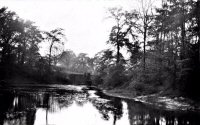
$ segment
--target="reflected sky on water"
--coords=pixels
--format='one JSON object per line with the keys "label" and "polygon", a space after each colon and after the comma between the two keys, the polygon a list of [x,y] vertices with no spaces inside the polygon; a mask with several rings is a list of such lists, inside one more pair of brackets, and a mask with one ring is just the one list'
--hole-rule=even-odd
{"label": "reflected sky on water", "polygon": [[83,88],[80,92],[80,85],[76,92],[76,86],[73,86],[73,89],[67,88],[69,89],[63,88],[50,88],[52,87],[44,88],[24,88],[8,90],[0,90],[0,125],[66,125],[64,124],[73,125],[200,125],[200,113],[196,112],[182,111],[172,111],[161,109],[163,108],[154,107],[130,100],[126,100],[118,98],[107,96],[100,91],[92,89],[85,89]]}

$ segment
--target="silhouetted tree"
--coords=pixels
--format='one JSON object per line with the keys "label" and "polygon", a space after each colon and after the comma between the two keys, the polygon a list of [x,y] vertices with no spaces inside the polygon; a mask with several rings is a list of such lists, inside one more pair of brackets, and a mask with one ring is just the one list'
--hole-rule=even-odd
{"label": "silhouetted tree", "polygon": [[[116,63],[119,63],[121,59],[120,57],[122,57],[122,54],[120,53],[120,49],[125,46],[129,44],[130,44],[129,37],[128,37],[130,33],[133,37],[135,37],[132,32],[131,27],[132,29],[132,25],[130,25],[127,19],[127,18],[132,18],[136,15],[132,16],[134,15],[131,16],[124,12],[123,12],[121,8],[120,9],[116,8],[113,8],[109,9],[109,11],[111,15],[110,17],[115,20],[116,24],[112,27],[111,32],[109,38],[110,39],[106,42],[111,44],[113,45],[117,48]],[[132,19],[128,19],[130,20]]]}
{"label": "silhouetted tree", "polygon": [[63,33],[63,29],[59,28],[54,30],[53,30],[49,32],[45,32],[46,36],[46,38],[50,44],[49,47],[49,67],[51,71],[52,59],[52,54],[53,50],[55,55],[56,54],[57,56],[56,52],[61,49],[63,49],[60,47],[64,45],[64,43],[61,39],[62,37],[63,39],[65,35]]}
{"label": "silhouetted tree", "polygon": [[1,8],[0,13],[0,30],[1,34],[0,39],[0,60],[2,76],[3,75],[5,76],[3,77],[10,76],[12,75],[7,73],[12,73],[15,66],[15,65],[22,66],[25,64],[29,66],[34,67],[39,58],[39,49],[38,44],[43,40],[42,37],[41,33],[36,26],[33,25],[33,22],[29,21],[25,21],[20,18],[13,12],[7,10],[7,8]]}

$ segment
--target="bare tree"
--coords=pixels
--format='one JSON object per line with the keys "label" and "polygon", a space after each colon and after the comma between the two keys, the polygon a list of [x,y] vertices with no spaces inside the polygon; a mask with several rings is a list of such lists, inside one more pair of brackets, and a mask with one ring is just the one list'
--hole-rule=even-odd
{"label": "bare tree", "polygon": [[151,0],[139,0],[139,5],[140,5],[137,11],[138,13],[138,20],[136,24],[134,26],[138,31],[141,35],[142,33],[143,41],[143,68],[145,71],[146,65],[146,45],[148,36],[148,32],[151,24],[153,20],[154,15],[153,12],[153,1]]}

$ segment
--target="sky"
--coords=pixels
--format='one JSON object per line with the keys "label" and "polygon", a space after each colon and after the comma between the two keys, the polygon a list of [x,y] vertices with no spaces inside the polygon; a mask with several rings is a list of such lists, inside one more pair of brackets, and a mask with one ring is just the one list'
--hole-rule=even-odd
{"label": "sky", "polygon": [[[28,20],[35,22],[35,25],[39,27],[40,30],[48,31],[52,30],[56,28],[63,28],[67,39],[65,42],[65,50],[69,49],[74,51],[76,54],[81,53],[87,53],[91,57],[95,55],[97,52],[110,47],[105,43],[108,39],[111,28],[113,25],[113,20],[108,18],[108,8],[117,7],[121,7],[125,10],[130,10],[134,9],[136,5],[135,0],[0,0],[0,7],[4,6],[9,8],[9,10],[14,11],[23,19]],[[41,54],[43,55],[47,53],[47,46],[43,44],[41,46]]]}

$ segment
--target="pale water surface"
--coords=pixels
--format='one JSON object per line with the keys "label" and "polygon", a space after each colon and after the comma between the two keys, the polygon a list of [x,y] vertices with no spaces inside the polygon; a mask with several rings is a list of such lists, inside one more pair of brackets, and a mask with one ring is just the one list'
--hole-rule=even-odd
{"label": "pale water surface", "polygon": [[101,91],[85,87],[87,86],[66,86],[68,85],[56,86],[57,85],[49,87],[28,87],[3,90],[0,90],[0,125],[200,125],[200,112],[182,111],[172,111],[154,106],[146,105],[142,103],[131,100],[129,100],[107,96],[102,93]]}

